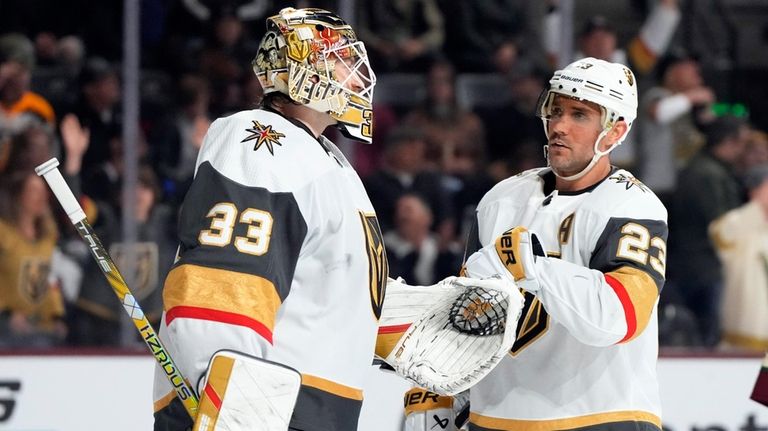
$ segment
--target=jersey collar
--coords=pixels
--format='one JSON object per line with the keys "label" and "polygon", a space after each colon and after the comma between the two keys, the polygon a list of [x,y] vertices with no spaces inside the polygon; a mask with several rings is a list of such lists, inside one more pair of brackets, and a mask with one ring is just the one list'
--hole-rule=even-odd
{"label": "jersey collar", "polygon": [[[556,177],[551,168],[546,168],[541,171],[538,174],[542,182],[542,190],[544,195],[547,196],[555,190]],[[609,177],[620,169],[615,166],[611,165],[611,168],[608,174],[603,178],[594,184],[583,189],[572,191],[559,191],[557,195],[564,196],[568,196],[577,195],[590,192],[596,188]]]}

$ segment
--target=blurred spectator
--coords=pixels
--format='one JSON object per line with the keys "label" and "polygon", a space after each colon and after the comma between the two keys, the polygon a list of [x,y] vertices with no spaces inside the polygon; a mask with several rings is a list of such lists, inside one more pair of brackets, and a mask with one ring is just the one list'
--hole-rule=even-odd
{"label": "blurred spectator", "polygon": [[[197,31],[210,26],[210,23],[223,13],[226,13],[236,18],[247,25],[260,24],[261,19],[270,11],[271,0],[184,0],[178,3],[180,9],[176,11],[178,16],[180,11],[181,12],[198,23]],[[261,35],[255,35],[254,39],[259,40]],[[190,28],[193,32],[196,28]]]}
{"label": "blurred spectator", "polygon": [[746,172],[750,167],[768,164],[768,134],[759,130],[751,130],[745,151],[740,164],[741,170]]}
{"label": "blurred spectator", "polygon": [[57,37],[51,32],[46,31],[39,33],[35,36],[34,41],[35,56],[37,65],[47,67],[53,65],[56,59],[57,43]]}
{"label": "blurred spectator", "polygon": [[[665,53],[676,30],[681,17],[678,0],[659,0],[646,18],[638,33],[626,46],[626,50],[622,48],[617,36],[615,27],[605,16],[597,15],[589,18],[579,33],[578,38],[578,50],[572,58],[591,57],[629,65],[636,74],[641,76],[650,72],[655,65],[657,60]],[[555,7],[545,19],[544,44],[550,57],[552,67],[558,64],[559,43],[560,39],[561,19],[559,10]]]}
{"label": "blurred spectator", "polygon": [[650,89],[641,97],[638,120],[640,132],[638,177],[664,200],[675,187],[677,173],[704,143],[704,137],[699,130],[700,124],[710,121],[710,107],[716,98],[714,92],[704,84],[697,60],[692,56],[682,53],[675,53],[667,56],[660,62],[658,70],[659,85]]}
{"label": "blurred spectator", "polygon": [[384,234],[390,275],[394,278],[401,277],[407,280],[413,280],[413,284],[430,285],[448,276],[458,274],[461,264],[462,253],[459,247],[451,247],[441,243],[439,239],[430,229],[432,222],[432,214],[425,200],[414,194],[406,193],[397,200],[394,218],[395,228]]}
{"label": "blurred spectator", "polygon": [[427,98],[423,106],[415,109],[406,115],[403,124],[422,130],[428,146],[426,158],[436,166],[442,166],[446,158],[451,158],[459,146],[466,150],[474,147],[476,152],[483,153],[485,145],[485,132],[482,122],[478,116],[472,112],[462,109],[457,102],[455,87],[455,72],[452,64],[444,60],[440,60],[433,63],[430,67],[427,79]]}
{"label": "blurred spectator", "polygon": [[[159,201],[162,195],[158,178],[149,165],[140,165],[135,200],[134,215],[137,226],[138,240],[129,251],[121,240],[121,228],[122,146],[117,136],[111,142],[113,152],[110,161],[104,164],[94,178],[84,183],[99,192],[92,192],[93,204],[89,218],[101,239],[125,277],[130,280],[132,293],[142,302],[142,306],[150,319],[158,319],[162,308],[159,287],[173,261],[175,243],[174,228],[174,210]],[[84,275],[71,320],[72,330],[68,341],[78,345],[119,345],[121,307],[92,258],[84,261]],[[89,145],[89,131],[81,126],[74,115],[69,115],[62,121],[61,132],[63,144],[67,151],[63,173],[73,191],[81,200],[92,201],[81,196],[80,171],[83,156]],[[128,255],[135,257],[135,266],[129,266]]]}
{"label": "blurred spectator", "polygon": [[0,289],[0,346],[7,348],[30,347],[50,347],[60,344],[66,333],[66,327],[62,319],[64,315],[64,302],[58,284],[49,279],[51,260],[57,238],[57,229],[50,213],[48,188],[43,179],[37,176],[33,170],[13,170],[0,178]]}
{"label": "blurred spectator", "polygon": [[442,183],[442,175],[434,170],[428,169],[426,162],[426,144],[423,134],[417,129],[402,126],[390,132],[386,142],[383,167],[363,179],[366,190],[377,213],[382,232],[386,232],[394,228],[394,217],[397,200],[406,193],[414,193],[423,197],[427,202],[434,217],[431,229],[437,231],[445,241],[451,240],[453,234],[454,222],[449,196]]}
{"label": "blurred spectator", "polygon": [[85,47],[82,40],[78,36],[70,35],[58,38],[52,32],[40,32],[35,38],[34,42],[36,62],[37,67],[49,70],[58,70],[70,77],[76,78],[80,71],[85,57]]}
{"label": "blurred spectator", "polygon": [[[108,159],[97,165],[82,173],[81,177],[83,181],[82,189],[84,194],[95,200],[110,202],[119,204],[121,193],[121,185],[124,172],[124,146],[121,135],[117,133],[109,137],[108,144],[110,152]],[[137,140],[134,144],[136,147],[137,156],[140,162],[145,162],[148,151],[148,147],[143,134],[139,133]]]}
{"label": "blurred spectator", "polygon": [[768,349],[768,274],[765,270],[768,266],[768,163],[750,167],[744,176],[744,184],[749,192],[749,202],[724,214],[709,225],[709,232],[723,266],[723,275],[724,279],[722,301],[720,305],[721,317],[722,341],[724,346],[747,349],[762,353]]}
{"label": "blurred spectator", "polygon": [[152,143],[153,159],[157,164],[159,172],[165,183],[163,187],[171,199],[181,201],[192,178],[194,171],[198,152],[211,121],[209,113],[210,90],[207,81],[200,76],[194,75],[185,75],[179,81],[176,101],[178,105],[174,113],[161,123],[156,132],[150,139]]}
{"label": "blurred spectator", "polygon": [[[488,155],[491,164],[500,162],[507,165],[514,163],[511,159],[519,147],[526,146],[534,148],[541,154],[541,150],[546,143],[546,139],[542,132],[542,123],[535,113],[538,99],[547,83],[548,77],[552,73],[530,65],[519,68],[506,76],[511,97],[510,102],[499,107],[480,108],[476,111],[482,119],[487,131]],[[537,162],[533,167],[539,166]]]}
{"label": "blurred spectator", "polygon": [[121,92],[120,81],[117,70],[108,62],[101,58],[91,58],[86,63],[80,76],[81,97],[74,111],[82,125],[90,131],[90,143],[84,156],[82,169],[85,174],[107,160],[110,156],[110,140],[121,133],[122,129],[119,103],[121,99]]}
{"label": "blurred spectator", "polygon": [[35,64],[34,49],[32,42],[23,35],[13,33],[0,36],[0,135],[19,133],[31,125],[42,124],[52,128],[55,121],[54,111],[50,103],[38,94],[30,90],[31,74]]}
{"label": "blurred spectator", "polygon": [[[385,144],[388,135],[391,130],[399,125],[401,120],[397,115],[394,109],[386,104],[378,103],[374,103],[373,109],[374,127],[374,133],[372,145],[355,146],[354,151],[354,158],[352,163],[360,176],[364,177],[371,174],[381,167],[382,160]],[[336,138],[332,141],[336,142],[340,138]],[[326,129],[326,134],[330,131]]]}
{"label": "blurred spectator", "polygon": [[680,173],[678,184],[670,204],[670,229],[668,279],[675,288],[680,300],[696,315],[704,344],[710,347],[715,346],[720,339],[719,322],[719,312],[722,289],[722,275],[721,266],[708,234],[708,226],[713,220],[743,203],[743,190],[734,170],[743,154],[749,134],[749,128],[742,119],[726,116],[717,119],[706,128],[706,145]]}
{"label": "blurred spectator", "polygon": [[357,14],[358,36],[365,43],[372,67],[377,73],[398,72],[425,72],[431,61],[442,49],[445,37],[444,18],[435,0],[381,0],[373,1],[356,2]]}
{"label": "blurred spectator", "polygon": [[505,0],[485,0],[481,1],[441,1],[440,5],[446,20],[446,28],[450,29],[446,34],[444,51],[460,72],[485,73],[493,72],[502,73],[509,73],[522,55],[528,58],[540,58],[542,52],[541,37],[538,33],[540,26],[534,24],[542,21],[546,11],[546,2],[540,1]]}
{"label": "blurred spectator", "polygon": [[86,50],[83,42],[78,36],[64,36],[58,40],[56,52],[56,64],[64,70],[68,76],[74,77],[78,76],[82,68],[85,58]]}
{"label": "blurred spectator", "polygon": [[54,146],[54,140],[51,131],[46,127],[32,126],[13,136],[0,156],[0,173],[6,170],[25,170],[32,171],[35,167],[51,158],[53,154]]}
{"label": "blurred spectator", "polygon": [[[123,275],[130,284],[132,294],[140,303],[150,322],[156,325],[162,312],[162,284],[172,264],[176,246],[174,228],[175,217],[171,208],[159,202],[161,193],[157,177],[149,166],[143,165],[139,170],[135,201],[135,220],[137,224],[137,240],[129,251],[127,244],[121,241],[121,216],[120,207],[106,202],[98,202],[99,222],[95,227],[97,233]],[[71,329],[69,342],[75,345],[108,346],[118,346],[121,342],[121,320],[124,315],[122,307],[104,278],[98,265],[92,258],[85,264],[83,280],[70,321]],[[119,204],[119,199],[112,199],[112,204]],[[133,258],[132,262],[128,260],[129,256]]]}
{"label": "blurred spectator", "polygon": [[221,9],[212,18],[211,26],[208,30],[208,36],[201,47],[192,51],[188,59],[195,63],[190,65],[189,70],[199,70],[209,80],[212,90],[211,94],[212,110],[216,116],[238,109],[241,96],[240,82],[246,73],[251,74],[251,69],[243,66],[250,64],[257,49],[257,42],[246,37],[243,25],[231,9]]}
{"label": "blurred spectator", "polygon": [[484,149],[474,145],[466,147],[459,145],[453,148],[453,154],[443,159],[442,170],[444,187],[450,196],[449,201],[453,204],[451,212],[455,215],[456,231],[461,239],[466,238],[470,227],[474,219],[474,212],[477,205],[484,194],[491,189],[496,182],[486,168]]}

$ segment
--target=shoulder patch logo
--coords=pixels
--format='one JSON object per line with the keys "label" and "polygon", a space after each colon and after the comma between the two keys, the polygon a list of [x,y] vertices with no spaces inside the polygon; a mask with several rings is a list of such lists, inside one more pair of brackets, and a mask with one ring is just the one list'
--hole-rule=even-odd
{"label": "shoulder patch logo", "polygon": [[624,184],[627,191],[634,186],[638,187],[642,191],[647,193],[648,189],[641,181],[634,177],[620,173],[609,177],[609,180],[615,181],[618,184]]}
{"label": "shoulder patch logo", "polygon": [[255,140],[256,142],[253,149],[254,151],[258,150],[261,146],[265,145],[271,154],[274,155],[274,145],[278,145],[283,146],[279,139],[285,137],[285,135],[274,130],[270,124],[266,126],[257,121],[253,120],[252,119],[253,127],[244,130],[251,134],[240,142],[243,143]]}

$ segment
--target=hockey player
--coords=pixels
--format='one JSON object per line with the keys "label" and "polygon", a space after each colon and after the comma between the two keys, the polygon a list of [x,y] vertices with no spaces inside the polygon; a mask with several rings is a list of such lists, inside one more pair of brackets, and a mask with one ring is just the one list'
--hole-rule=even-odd
{"label": "hockey player", "polygon": [[[517,327],[517,339],[508,356],[484,379],[470,389],[469,429],[480,431],[515,430],[661,430],[661,414],[656,372],[657,350],[657,301],[664,282],[667,229],[667,211],[654,194],[629,172],[612,167],[608,155],[625,138],[637,113],[637,87],[633,73],[624,65],[585,57],[554,73],[539,103],[538,114],[543,120],[548,141],[545,151],[548,167],[525,171],[496,185],[479,203],[475,228],[470,235],[465,270],[470,277],[500,276],[516,283],[525,292],[526,304]],[[429,410],[413,408],[407,420],[413,430],[428,430],[440,417]]]}
{"label": "hockey player", "polygon": [[[372,135],[372,97],[375,80],[363,46],[347,23],[324,9],[286,9],[267,19],[267,30],[252,65],[266,93],[260,108],[217,119],[210,127],[198,157],[195,178],[182,206],[179,223],[180,245],[177,260],[165,282],[161,336],[179,368],[202,398],[194,429],[210,429],[214,416],[205,411],[207,400],[219,407],[227,388],[209,362],[215,352],[228,349],[266,360],[266,377],[235,384],[255,384],[269,404],[280,389],[273,377],[299,370],[302,379],[294,409],[288,411],[290,429],[356,431],[363,395],[360,389],[371,365],[387,274],[387,265],[381,233],[371,204],[359,178],[338,148],[320,133],[333,124],[349,137],[370,143]],[[154,388],[156,430],[186,430],[193,424],[159,367]],[[269,423],[230,429],[276,429]]]}

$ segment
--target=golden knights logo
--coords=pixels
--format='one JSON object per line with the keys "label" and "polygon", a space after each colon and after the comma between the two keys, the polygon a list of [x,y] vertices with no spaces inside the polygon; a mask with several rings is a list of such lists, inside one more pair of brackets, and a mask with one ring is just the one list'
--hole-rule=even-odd
{"label": "golden knights logo", "polygon": [[110,248],[110,253],[116,265],[120,269],[131,289],[131,292],[136,299],[140,301],[148,296],[157,289],[158,285],[159,270],[158,266],[159,262],[159,256],[157,244],[150,242],[138,242],[133,245],[134,262],[129,262],[126,244],[120,243],[114,243]]}
{"label": "golden knights logo", "polygon": [[379,319],[380,317],[385,295],[386,282],[388,277],[388,263],[384,246],[383,237],[375,214],[369,214],[359,211],[359,213],[366,239],[366,251],[368,256],[369,266],[369,285],[372,309],[376,318]]}
{"label": "golden knights logo", "polygon": [[19,289],[23,297],[34,304],[40,303],[46,296],[50,289],[50,285],[48,281],[48,277],[50,272],[50,262],[36,257],[29,257],[22,260],[21,265],[21,271],[19,279]]}
{"label": "golden knights logo", "polygon": [[282,145],[279,141],[279,139],[285,137],[285,135],[274,130],[270,124],[266,126],[257,121],[252,120],[253,126],[245,131],[251,134],[240,142],[243,143],[255,140],[256,142],[254,147],[254,151],[258,150],[261,146],[265,145],[271,154],[274,155],[274,145]]}
{"label": "golden knights logo", "polygon": [[632,73],[629,69],[625,68],[624,67],[624,72],[628,82],[629,86],[633,86],[634,82],[634,77]]}
{"label": "golden knights logo", "polygon": [[647,193],[648,189],[641,181],[634,177],[619,173],[609,177],[609,180],[615,181],[618,184],[624,184],[627,191],[634,186],[636,186],[642,191]]}

